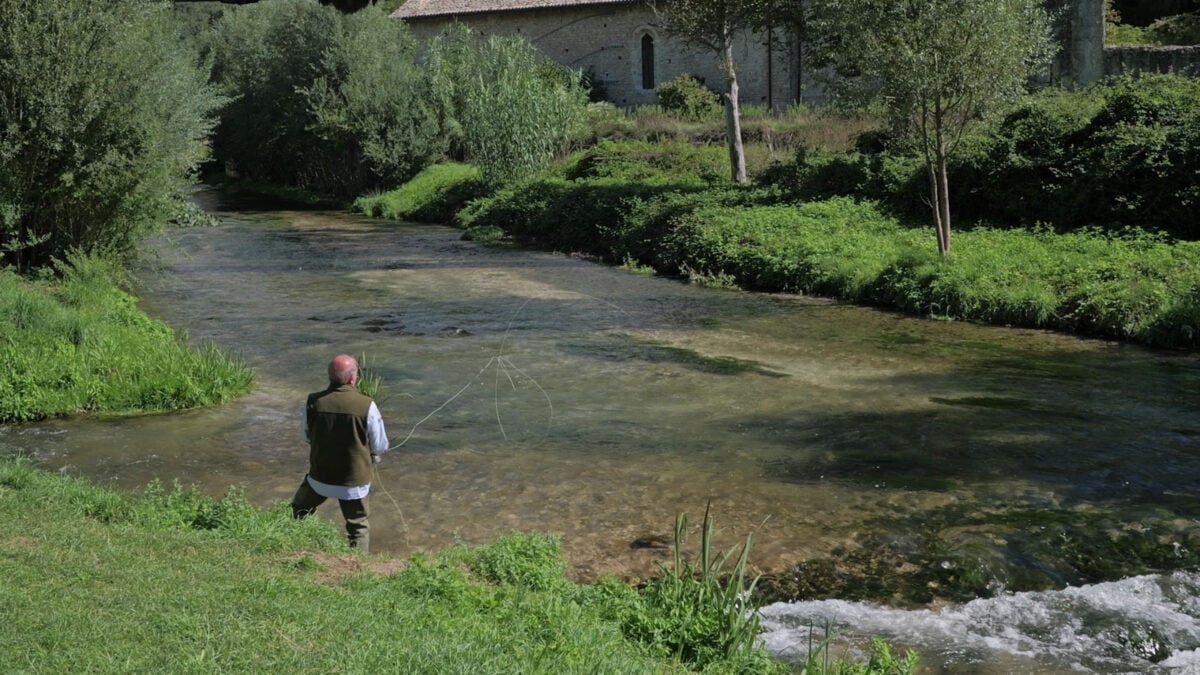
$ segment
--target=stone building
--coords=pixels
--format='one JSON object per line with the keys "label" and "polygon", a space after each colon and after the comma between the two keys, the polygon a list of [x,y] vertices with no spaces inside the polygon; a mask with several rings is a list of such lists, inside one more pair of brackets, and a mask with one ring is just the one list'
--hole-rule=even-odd
{"label": "stone building", "polygon": [[[461,22],[481,35],[520,35],[558,63],[590,74],[604,91],[606,99],[622,107],[656,103],[655,86],[687,73],[704,81],[709,88],[721,92],[725,87],[716,52],[690,48],[667,34],[645,0],[408,0],[391,16],[405,20],[420,40],[430,38],[451,22]],[[765,34],[751,33],[740,35],[735,50],[741,102],[779,108],[799,101],[801,91],[799,50],[794,36],[782,31],[771,31]]]}
{"label": "stone building", "polygon": [[[558,63],[589,73],[613,103],[626,107],[656,103],[655,85],[687,73],[697,77],[718,92],[725,88],[716,53],[688,47],[668,35],[645,0],[407,0],[392,16],[406,21],[419,39],[428,39],[452,22],[460,22],[482,35],[521,35]],[[1051,69],[1050,82],[1065,86],[1088,85],[1107,75],[1125,72],[1174,72],[1200,76],[1200,47],[1109,47],[1104,44],[1104,0],[1045,0],[1057,18],[1060,50]],[[780,108],[800,101],[817,102],[824,98],[824,90],[803,66],[801,45],[796,35],[781,29],[765,34],[742,34],[735,50],[742,102]]]}

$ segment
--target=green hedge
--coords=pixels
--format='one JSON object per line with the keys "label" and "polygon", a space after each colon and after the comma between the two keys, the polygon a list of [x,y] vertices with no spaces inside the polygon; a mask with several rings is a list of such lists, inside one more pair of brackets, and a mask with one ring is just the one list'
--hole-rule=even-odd
{"label": "green hedge", "polygon": [[[963,141],[949,162],[951,206],[955,223],[987,222],[992,225],[1026,227],[1048,222],[1061,232],[1089,226],[1117,230],[1128,227],[1164,231],[1180,239],[1200,240],[1200,105],[1200,81],[1173,75],[1149,75],[1138,78],[1114,78],[1082,91],[1047,89],[1027,98],[1019,107]],[[844,196],[875,200],[900,215],[928,219],[928,180],[923,160],[905,153],[902,145],[884,135],[848,154],[801,150],[792,161],[773,168],[763,177],[801,201]]]}

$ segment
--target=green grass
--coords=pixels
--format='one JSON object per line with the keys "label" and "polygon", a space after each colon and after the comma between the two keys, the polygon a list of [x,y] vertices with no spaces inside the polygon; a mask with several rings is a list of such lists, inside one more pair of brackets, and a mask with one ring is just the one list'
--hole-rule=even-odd
{"label": "green grass", "polygon": [[469,200],[483,194],[485,190],[478,167],[466,164],[444,163],[428,167],[411,180],[398,188],[385,193],[361,197],[354,202],[354,209],[373,217],[421,222],[450,223],[454,215]]}
{"label": "green grass", "polygon": [[73,255],[59,265],[59,277],[36,281],[0,270],[0,359],[6,366],[0,374],[0,422],[25,421],[83,412],[123,414],[174,410],[221,403],[245,392],[252,384],[253,374],[238,358],[209,345],[194,350],[165,324],[149,318],[137,308],[135,299],[117,287],[123,274],[117,265],[96,257]]}
{"label": "green grass", "polygon": [[[261,512],[229,498],[200,509],[185,490],[138,501],[70,478],[38,472],[23,463],[0,463],[0,576],[0,610],[7,619],[0,643],[12,669],[29,672],[454,672],[633,673],[678,671],[672,663],[652,660],[624,641],[616,627],[587,612],[565,594],[543,594],[513,585],[492,585],[469,578],[466,569],[429,558],[415,558],[403,571],[389,575],[333,569],[338,558],[318,553],[323,550],[348,555],[330,522],[293,522],[284,506]],[[195,519],[196,511],[220,511],[224,517]]]}
{"label": "green grass", "polygon": [[[725,558],[710,550],[711,519],[706,516],[702,559],[695,564],[679,559],[643,592],[612,579],[581,586],[568,580],[557,537],[514,533],[485,546],[456,548],[403,560],[356,554],[346,547],[334,523],[317,517],[296,522],[283,501],[266,510],[251,507],[236,488],[216,500],[175,484],[170,490],[156,483],[135,497],[68,476],[39,470],[23,459],[0,460],[0,610],[6,621],[0,644],[11,672],[254,672],[555,673],[777,673],[788,667],[768,659],[755,640],[758,619],[743,612],[745,554],[728,571],[720,568]],[[837,670],[846,664],[836,659],[807,672],[883,673],[887,670]]]}

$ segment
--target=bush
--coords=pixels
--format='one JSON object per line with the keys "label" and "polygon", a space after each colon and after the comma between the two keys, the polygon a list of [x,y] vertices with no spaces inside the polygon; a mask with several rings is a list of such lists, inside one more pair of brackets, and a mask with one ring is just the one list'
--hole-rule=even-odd
{"label": "bush", "polygon": [[[949,163],[952,209],[956,222],[984,221],[997,226],[1029,226],[1049,222],[1062,231],[1096,225],[1115,231],[1131,226],[1149,230],[1162,230],[1182,239],[1200,239],[1200,187],[1193,178],[1200,168],[1200,82],[1179,76],[1149,75],[1138,78],[1114,78],[1081,92],[1048,89],[1032,96],[979,134],[965,138]],[[915,216],[929,212],[922,201],[929,190],[922,160],[893,147],[872,155],[799,152],[793,162],[773,168],[765,178],[804,200],[850,195],[875,200],[899,214]]]}
{"label": "bush", "polygon": [[437,119],[427,97],[427,86],[415,62],[416,42],[403,24],[374,9],[347,15],[309,0],[278,0],[225,9],[208,46],[214,57],[214,80],[236,99],[224,111],[215,138],[216,156],[241,177],[293,186],[312,191],[347,196],[406,181],[445,150]]}
{"label": "bush", "polygon": [[527,178],[545,168],[553,158],[566,151],[571,141],[586,132],[587,91],[580,86],[577,75],[551,62],[522,38],[493,36],[481,41],[462,25],[454,25],[430,42],[427,66],[441,126],[472,162],[479,165],[484,182],[492,186]]}
{"label": "bush", "polygon": [[630,181],[669,180],[680,182],[728,182],[728,155],[723,145],[695,145],[685,142],[667,140],[658,142],[601,140],[590,148],[577,153],[566,163],[563,173],[569,179],[610,178]]}
{"label": "bush", "polygon": [[691,120],[699,120],[716,116],[724,109],[720,96],[706,88],[697,78],[684,74],[671,81],[660,83],[655,89],[661,109]]}
{"label": "bush", "polygon": [[500,229],[516,240],[547,250],[588,252],[612,261],[622,261],[628,251],[622,238],[610,238],[609,233],[622,228],[623,215],[632,203],[669,193],[699,189],[693,185],[659,181],[651,182],[596,179],[576,182],[558,178],[543,178],[500,190],[490,196],[469,204],[457,217],[457,224],[466,228],[492,227]]}
{"label": "bush", "polygon": [[0,1],[0,156],[0,261],[25,269],[44,265],[71,248],[129,254],[144,235],[164,223],[206,152],[205,138],[211,127],[210,115],[222,103],[189,52],[179,48],[170,11],[165,4],[126,0],[47,0],[40,2]]}
{"label": "bush", "polygon": [[1154,22],[1147,30],[1154,38],[1157,43],[1163,45],[1200,45],[1200,11],[1187,14],[1183,14],[1165,17]]}

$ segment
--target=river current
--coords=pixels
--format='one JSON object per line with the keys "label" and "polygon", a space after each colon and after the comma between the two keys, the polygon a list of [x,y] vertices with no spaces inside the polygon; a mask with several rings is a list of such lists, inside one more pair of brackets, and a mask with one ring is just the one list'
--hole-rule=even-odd
{"label": "river current", "polygon": [[[961,565],[963,550],[983,549],[989,597],[969,601],[939,597],[913,610],[835,598],[767,606],[767,646],[781,658],[800,659],[815,627],[830,626],[841,649],[859,649],[872,634],[921,649],[927,672],[1200,672],[1200,578],[1185,569],[1085,583],[1034,545],[1013,544],[1048,526],[1067,539],[1100,527],[1122,542],[1128,527],[1150,529],[1166,551],[1200,551],[1200,361],[1194,354],[1161,352],[1046,332],[923,320],[814,298],[711,290],[557,254],[480,247],[449,228],[377,221],[339,212],[283,210],[202,191],[197,200],[224,220],[216,227],[171,231],[154,241],[152,261],[139,275],[142,308],[191,336],[239,353],[257,373],[254,392],[228,405],[176,414],[124,419],[71,419],[0,428],[0,453],[23,452],[40,465],[136,490],[155,478],[191,484],[214,496],[238,484],[255,504],[288,499],[305,472],[306,453],[298,416],[305,393],[323,387],[325,363],[337,352],[358,356],[386,385],[380,404],[394,449],[380,466],[371,504],[372,550],[399,554],[488,541],[512,531],[557,533],[575,579],[645,578],[670,559],[669,538],[676,513],[687,511],[694,526],[711,502],[718,548],[736,547],[753,533],[753,570],[774,574],[809,559],[847,560],[880,542],[900,551],[938,544],[913,559],[946,553],[946,565]],[[1046,590],[1010,591],[1031,578]],[[1070,531],[1057,514],[1079,515]],[[340,523],[334,504],[319,513]]]}

